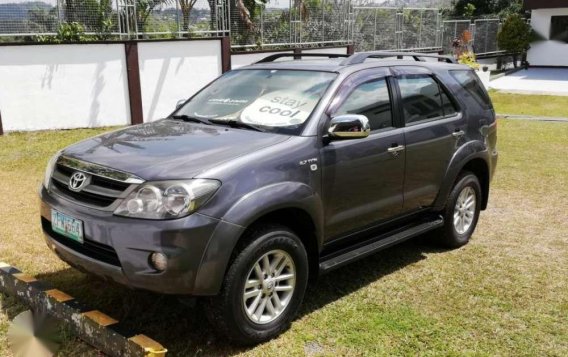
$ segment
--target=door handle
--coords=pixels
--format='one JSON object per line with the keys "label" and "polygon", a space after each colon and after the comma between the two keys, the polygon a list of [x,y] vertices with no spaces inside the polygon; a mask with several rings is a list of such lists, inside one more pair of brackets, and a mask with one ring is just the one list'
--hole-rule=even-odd
{"label": "door handle", "polygon": [[401,145],[397,145],[399,146],[395,146],[388,148],[388,150],[387,151],[392,154],[396,156],[400,153],[398,152],[405,150],[405,146]]}
{"label": "door handle", "polygon": [[452,136],[456,138],[460,138],[465,135],[465,132],[462,130],[456,130],[453,134],[452,132]]}

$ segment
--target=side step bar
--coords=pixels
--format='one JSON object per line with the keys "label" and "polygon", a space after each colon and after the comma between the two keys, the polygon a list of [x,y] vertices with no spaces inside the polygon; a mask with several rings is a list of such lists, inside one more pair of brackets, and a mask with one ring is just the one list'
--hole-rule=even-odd
{"label": "side step bar", "polygon": [[354,249],[320,262],[319,268],[320,274],[323,274],[343,266],[354,261],[361,259],[389,247],[415,237],[434,229],[444,226],[444,221],[441,216],[429,221],[428,221],[412,226],[404,231],[400,231],[388,237],[378,240],[372,240],[372,242],[366,245]]}

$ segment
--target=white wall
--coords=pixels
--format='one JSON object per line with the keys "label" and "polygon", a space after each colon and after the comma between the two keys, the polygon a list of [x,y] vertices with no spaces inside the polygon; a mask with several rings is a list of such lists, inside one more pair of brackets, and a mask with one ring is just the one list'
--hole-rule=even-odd
{"label": "white wall", "polygon": [[124,48],[123,44],[91,44],[84,45],[0,46],[0,107],[3,127],[5,131],[55,129],[120,125],[129,123],[130,119]]}
{"label": "white wall", "polygon": [[[231,55],[231,65],[232,69],[238,68],[252,64],[264,58],[274,54],[283,53],[293,53],[293,51],[277,51],[273,52],[249,53],[235,54]],[[330,53],[347,54],[347,49],[346,45],[341,47],[333,48],[309,49],[303,49],[302,52],[305,53]]]}
{"label": "white wall", "polygon": [[186,99],[221,74],[221,40],[201,40],[199,41],[145,42],[138,43],[138,50],[144,122],[156,120],[165,117],[173,111],[178,100]]}
{"label": "white wall", "polygon": [[556,9],[542,9],[532,10],[531,24],[534,30],[548,41],[542,41],[531,44],[531,49],[529,50],[527,60],[531,65],[544,66],[568,66],[568,44],[563,42],[549,40],[550,36],[551,16],[568,16],[568,8],[560,8]]}
{"label": "white wall", "polygon": [[274,54],[283,53],[293,53],[293,51],[278,51],[274,52],[250,53],[236,54],[231,55],[231,65],[232,69],[234,69],[252,64],[264,58]]}
{"label": "white wall", "polygon": [[347,49],[346,45],[341,47],[334,48],[308,49],[304,49],[303,48],[302,53],[324,53],[343,54],[347,54]]}

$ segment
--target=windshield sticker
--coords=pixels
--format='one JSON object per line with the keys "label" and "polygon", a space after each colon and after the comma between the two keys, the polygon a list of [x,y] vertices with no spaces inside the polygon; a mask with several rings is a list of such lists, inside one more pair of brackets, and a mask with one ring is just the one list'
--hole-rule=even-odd
{"label": "windshield sticker", "polygon": [[275,91],[259,98],[250,105],[244,109],[241,115],[241,120],[246,123],[273,126],[289,126],[301,124],[306,121],[318,101],[313,98],[311,98],[302,93],[290,91]]}
{"label": "windshield sticker", "polygon": [[220,98],[211,98],[206,102],[216,104],[235,105],[239,105],[246,104],[250,101],[249,100],[243,99]]}

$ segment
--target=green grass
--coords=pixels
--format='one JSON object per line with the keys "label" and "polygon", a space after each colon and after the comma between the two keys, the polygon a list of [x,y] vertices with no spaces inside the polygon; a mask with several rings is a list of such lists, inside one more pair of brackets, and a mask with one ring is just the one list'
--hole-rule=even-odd
{"label": "green grass", "polygon": [[492,90],[490,96],[493,102],[496,112],[499,114],[526,115],[531,116],[558,117],[568,117],[568,97],[556,96],[530,95],[514,94],[504,93]]}
{"label": "green grass", "polygon": [[[175,355],[317,356],[359,355],[400,356],[424,355],[429,356],[564,356],[568,355],[568,205],[568,162],[564,153],[568,150],[568,124],[526,121],[500,120],[498,125],[500,158],[487,211],[482,214],[478,228],[470,244],[461,249],[450,251],[436,250],[417,240],[398,246],[326,275],[307,293],[302,311],[290,330],[275,340],[250,349],[231,347],[206,324],[201,309],[184,306],[173,297],[134,291],[89,277],[70,268],[51,253],[41,238],[36,190],[42,178],[44,166],[50,155],[63,146],[103,130],[82,130],[10,134],[0,138],[0,195],[3,204],[0,210],[0,258],[76,297],[89,305],[125,322],[128,326],[161,342]],[[10,319],[25,308],[13,299],[0,295],[0,356],[10,356],[6,343],[5,333]],[[72,336],[66,335],[61,356],[97,355],[96,351]]]}

